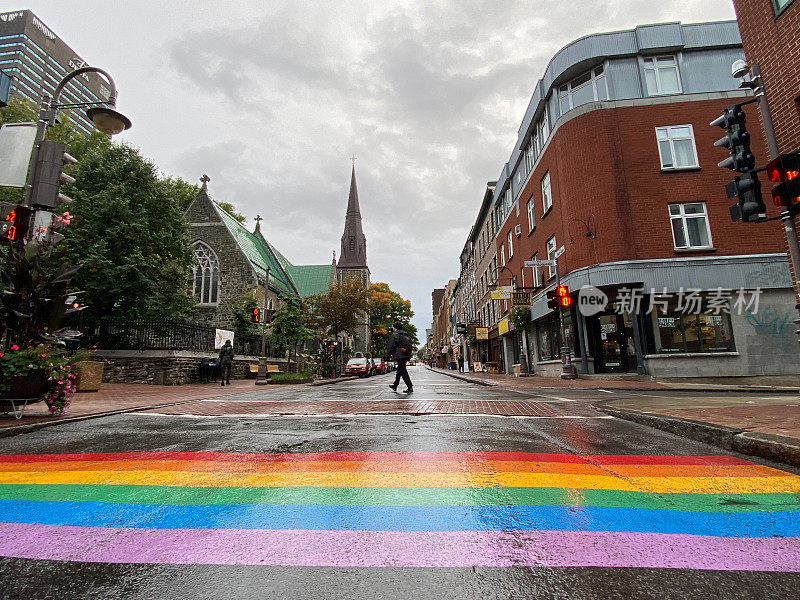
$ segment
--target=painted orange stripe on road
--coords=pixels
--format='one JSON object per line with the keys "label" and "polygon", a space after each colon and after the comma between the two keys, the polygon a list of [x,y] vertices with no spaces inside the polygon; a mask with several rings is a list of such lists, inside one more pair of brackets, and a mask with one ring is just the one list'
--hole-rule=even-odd
{"label": "painted orange stripe on road", "polygon": [[299,463],[252,463],[190,460],[130,460],[126,461],[79,461],[30,463],[12,462],[0,463],[0,472],[114,471],[174,471],[220,473],[295,473],[336,472],[379,473],[432,472],[471,473],[475,472],[538,473],[557,473],[607,475],[611,474],[626,477],[753,477],[786,476],[782,471],[757,464],[741,465],[597,465],[582,463],[539,462],[529,461],[446,461],[438,460],[415,463],[403,460],[365,461],[311,461]]}

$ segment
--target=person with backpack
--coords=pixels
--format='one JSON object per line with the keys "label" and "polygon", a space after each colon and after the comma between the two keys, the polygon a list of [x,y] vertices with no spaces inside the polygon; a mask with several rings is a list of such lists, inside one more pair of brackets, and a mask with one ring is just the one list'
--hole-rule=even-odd
{"label": "person with backpack", "polygon": [[394,383],[389,387],[394,391],[396,391],[402,376],[402,378],[407,388],[402,392],[408,394],[413,392],[413,385],[407,370],[407,364],[412,355],[412,340],[404,330],[402,322],[396,322],[392,325],[394,330],[388,343],[386,355],[386,360],[395,360],[397,367],[396,375]]}

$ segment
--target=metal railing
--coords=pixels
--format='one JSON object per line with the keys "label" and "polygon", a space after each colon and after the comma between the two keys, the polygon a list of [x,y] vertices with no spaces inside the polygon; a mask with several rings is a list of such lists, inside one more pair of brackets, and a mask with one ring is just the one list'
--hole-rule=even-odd
{"label": "metal railing", "polygon": [[[84,331],[84,339],[93,341],[99,350],[185,350],[215,353],[215,328],[177,321],[123,321],[111,320],[101,322],[95,331]],[[233,342],[235,355],[259,356],[261,348],[261,339],[258,335],[235,333]]]}

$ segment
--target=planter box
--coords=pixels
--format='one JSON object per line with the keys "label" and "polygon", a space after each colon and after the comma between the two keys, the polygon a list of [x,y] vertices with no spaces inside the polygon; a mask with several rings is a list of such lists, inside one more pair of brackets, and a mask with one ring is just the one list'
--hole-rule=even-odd
{"label": "planter box", "polygon": [[99,390],[102,382],[104,367],[104,363],[99,361],[84,361],[76,363],[76,392],[95,392]]}
{"label": "planter box", "polygon": [[44,370],[35,370],[24,376],[12,378],[4,384],[6,389],[0,393],[0,399],[32,399],[40,400],[47,386],[47,376]]}
{"label": "planter box", "polygon": [[304,384],[311,383],[314,381],[313,377],[311,378],[296,379],[284,380],[276,381],[272,379],[268,379],[265,383],[272,385],[281,385]]}

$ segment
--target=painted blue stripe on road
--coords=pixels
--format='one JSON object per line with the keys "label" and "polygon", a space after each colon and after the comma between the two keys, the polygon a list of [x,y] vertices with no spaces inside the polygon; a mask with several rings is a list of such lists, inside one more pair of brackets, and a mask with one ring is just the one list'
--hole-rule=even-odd
{"label": "painted blue stripe on road", "polygon": [[9,501],[0,501],[0,521],[35,524],[159,529],[190,528],[290,529],[387,531],[482,531],[523,530],[602,531],[671,533],[734,537],[800,536],[800,511],[721,513],[599,507],[535,506],[440,506],[436,507],[332,505],[170,505],[43,501]]}

